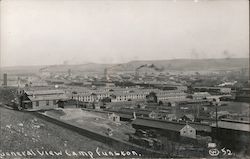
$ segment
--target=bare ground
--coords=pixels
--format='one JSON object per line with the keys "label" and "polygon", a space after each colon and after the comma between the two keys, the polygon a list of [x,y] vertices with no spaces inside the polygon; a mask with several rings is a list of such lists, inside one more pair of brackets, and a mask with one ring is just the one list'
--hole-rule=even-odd
{"label": "bare ground", "polygon": [[[97,141],[90,139],[81,135],[77,133],[61,127],[49,122],[43,120],[36,117],[30,112],[22,112],[8,109],[1,107],[0,108],[0,152],[21,151],[26,151],[30,149],[34,150],[35,149],[50,151],[48,150],[57,151],[63,150],[62,151],[68,150],[71,151],[94,151],[97,147],[104,151],[113,150],[106,145]],[[65,155],[60,157],[66,157]]]}

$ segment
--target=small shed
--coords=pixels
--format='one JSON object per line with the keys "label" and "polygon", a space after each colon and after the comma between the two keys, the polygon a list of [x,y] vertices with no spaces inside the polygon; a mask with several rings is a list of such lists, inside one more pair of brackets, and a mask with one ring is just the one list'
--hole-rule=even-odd
{"label": "small shed", "polygon": [[183,116],[182,115],[181,120],[190,122],[194,122],[194,116],[191,114],[187,114]]}
{"label": "small shed", "polygon": [[180,136],[191,138],[195,139],[196,137],[196,130],[194,128],[187,124],[187,125],[183,127],[180,131]]}
{"label": "small shed", "polygon": [[154,119],[158,117],[158,113],[157,113],[153,111],[148,114],[149,118],[153,118]]}
{"label": "small shed", "polygon": [[167,120],[172,121],[177,120],[177,118],[176,114],[167,114],[166,117]]}
{"label": "small shed", "polygon": [[108,119],[114,122],[120,122],[120,116],[114,113],[110,113],[112,114],[108,114]]}

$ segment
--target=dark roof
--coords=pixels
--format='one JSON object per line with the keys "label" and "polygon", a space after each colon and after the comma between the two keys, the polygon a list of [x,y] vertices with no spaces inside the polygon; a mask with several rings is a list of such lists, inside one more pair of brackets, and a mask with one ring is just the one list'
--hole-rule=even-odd
{"label": "dark roof", "polygon": [[[232,130],[241,131],[250,132],[250,124],[246,123],[235,122],[229,121],[218,121],[218,127],[220,128]],[[216,127],[216,123],[215,123],[211,125],[213,126],[211,127]]]}
{"label": "dark roof", "polygon": [[181,118],[185,118],[185,117],[190,119],[194,119],[194,115],[190,114],[186,114]]}
{"label": "dark roof", "polygon": [[226,88],[231,89],[228,87],[209,87],[203,86],[205,87],[194,87],[192,88],[204,89],[202,88],[207,89],[219,89]]}
{"label": "dark roof", "polygon": [[118,113],[117,113],[121,118],[132,119],[133,117],[133,115],[126,114]]}
{"label": "dark roof", "polygon": [[185,125],[186,124],[182,124],[170,122],[157,120],[148,119],[144,118],[146,119],[142,119],[138,118],[132,122],[132,125],[143,126],[153,128],[165,130],[167,130],[179,132]]}
{"label": "dark roof", "polygon": [[[132,122],[132,126],[133,124],[135,125],[144,126],[148,127],[161,129],[166,130],[178,131],[183,128],[186,124],[185,122],[180,122],[170,121],[158,119],[147,118],[143,117],[144,118],[138,118]],[[211,126],[210,126],[206,124],[199,123],[193,122],[189,122],[188,125],[189,125],[193,128],[197,130],[195,131],[211,132]]]}
{"label": "dark roof", "polygon": [[198,116],[200,117],[196,117],[196,119],[201,120],[214,121],[216,121],[216,119],[207,117],[205,116]]}
{"label": "dark roof", "polygon": [[81,102],[73,99],[62,99],[57,102],[63,102],[65,104],[77,104],[77,101],[79,103]]}
{"label": "dark roof", "polygon": [[250,120],[249,117],[247,121],[240,120],[236,120],[232,119],[222,118],[221,121],[233,122],[240,123],[250,124]]}
{"label": "dark roof", "polygon": [[211,131],[211,126],[207,125],[208,124],[196,123],[193,122],[188,124],[197,130],[195,131],[201,131],[210,133]]}
{"label": "dark roof", "polygon": [[133,114],[135,111],[136,115],[149,115],[152,111],[153,110],[143,109],[135,109],[137,108],[131,109],[127,108],[123,108],[121,109],[116,111],[119,113],[129,114]]}

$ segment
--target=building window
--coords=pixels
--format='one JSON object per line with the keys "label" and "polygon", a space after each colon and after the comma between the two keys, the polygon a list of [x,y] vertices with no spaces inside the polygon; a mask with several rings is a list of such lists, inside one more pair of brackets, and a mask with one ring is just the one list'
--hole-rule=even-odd
{"label": "building window", "polygon": [[56,105],[56,100],[53,100],[53,105]]}
{"label": "building window", "polygon": [[49,104],[49,100],[47,100],[46,103],[47,107]]}
{"label": "building window", "polygon": [[39,106],[39,101],[36,101],[36,106]]}

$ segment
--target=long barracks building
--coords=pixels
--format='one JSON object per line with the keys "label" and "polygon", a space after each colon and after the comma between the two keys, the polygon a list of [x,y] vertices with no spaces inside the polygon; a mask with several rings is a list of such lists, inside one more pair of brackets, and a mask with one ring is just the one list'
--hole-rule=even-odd
{"label": "long barracks building", "polygon": [[187,94],[180,90],[165,90],[165,91],[157,89],[123,89],[117,90],[109,89],[111,90],[101,91],[97,91],[95,90],[82,92],[72,93],[72,99],[74,99],[85,102],[93,102],[98,101],[104,98],[110,98],[112,103],[113,102],[129,101],[133,101],[142,100],[146,99],[146,96],[149,95],[150,92],[155,92],[158,99],[158,101],[162,101],[163,102],[169,100],[182,100],[186,98]]}

